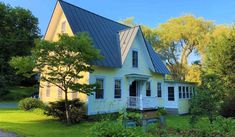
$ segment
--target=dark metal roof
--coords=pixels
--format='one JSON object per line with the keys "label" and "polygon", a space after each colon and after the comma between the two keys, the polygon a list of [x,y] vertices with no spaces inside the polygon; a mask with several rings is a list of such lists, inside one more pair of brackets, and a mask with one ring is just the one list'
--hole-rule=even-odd
{"label": "dark metal roof", "polygon": [[59,1],[61,6],[68,21],[74,34],[78,33],[79,32],[88,32],[91,38],[93,39],[94,45],[97,49],[100,49],[101,55],[105,57],[105,59],[101,61],[96,61],[95,60],[94,65],[100,66],[113,67],[120,67],[122,66],[121,61],[121,56],[119,42],[117,38],[118,33],[117,32],[124,29],[127,29],[128,27],[119,23],[103,17],[83,9],[75,6],[63,1]]}
{"label": "dark metal roof", "polygon": [[170,74],[170,72],[167,68],[165,64],[164,64],[159,56],[153,49],[151,45],[147,42],[146,41],[146,45],[149,52],[150,56],[152,60],[153,65],[155,69],[155,72],[162,74]]}
{"label": "dark metal roof", "polygon": [[[101,61],[94,61],[94,65],[100,66],[121,68],[120,67],[122,66],[121,51],[118,31],[124,30],[129,28],[131,28],[127,26],[106,18],[86,10],[68,3],[61,0],[59,0],[59,2],[66,17],[74,34],[78,33],[79,32],[88,32],[93,41],[95,48],[99,49],[101,53],[101,54],[105,59]],[[165,74],[169,74],[169,71],[155,52],[152,48],[152,46],[146,43],[147,47],[148,50],[154,66],[157,73]]]}

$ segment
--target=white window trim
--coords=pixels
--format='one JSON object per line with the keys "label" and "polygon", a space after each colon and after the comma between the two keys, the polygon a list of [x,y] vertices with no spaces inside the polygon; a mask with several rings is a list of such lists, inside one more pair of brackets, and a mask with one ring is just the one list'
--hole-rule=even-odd
{"label": "white window trim", "polygon": [[[157,98],[163,98],[162,85],[162,82],[158,81],[157,82]],[[160,83],[161,85],[161,97],[158,97],[158,83]]]}
{"label": "white window trim", "polygon": [[[124,85],[122,78],[118,77],[116,77],[115,79],[114,77],[113,84],[113,99],[116,100],[122,100],[123,96],[123,83]],[[115,80],[120,80],[121,82],[121,98],[115,98]]]}
{"label": "white window trim", "polygon": [[103,98],[98,98],[97,100],[96,95],[95,91],[94,94],[93,97],[94,95],[94,100],[97,101],[105,101],[106,99],[106,93],[105,95],[106,91],[106,83],[105,85],[106,81],[104,76],[95,76],[94,79],[95,77],[94,82],[95,84],[96,82],[96,80],[99,79],[103,79],[103,90],[104,94],[103,92]]}
{"label": "white window trim", "polygon": [[[132,49],[131,56],[131,65],[133,69],[138,69],[139,67],[139,51],[136,49]],[[134,67],[133,64],[133,52],[137,52],[137,67]]]}

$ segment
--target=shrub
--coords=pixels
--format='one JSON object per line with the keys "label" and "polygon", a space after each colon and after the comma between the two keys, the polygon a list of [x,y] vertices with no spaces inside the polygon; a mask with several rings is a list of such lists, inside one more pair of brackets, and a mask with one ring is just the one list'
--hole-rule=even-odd
{"label": "shrub", "polygon": [[235,118],[235,95],[230,95],[232,96],[227,97],[221,107],[220,112],[221,115],[227,118],[230,117],[231,117]]}
{"label": "shrub", "polygon": [[105,121],[98,123],[93,126],[91,130],[92,137],[140,137],[145,136],[143,131],[144,130],[139,127],[131,128],[124,128],[121,122],[113,121]]}
{"label": "shrub", "polygon": [[103,121],[110,120],[114,120],[118,119],[119,115],[119,113],[115,112],[117,113],[110,113],[98,114],[90,116],[89,115],[89,120],[96,121]]}
{"label": "shrub", "polygon": [[228,136],[234,134],[235,132],[235,123],[234,119],[230,118],[224,118],[220,116],[216,117],[215,121],[213,121],[213,125],[212,123],[210,127],[211,131],[222,133],[223,133],[223,134]]}
{"label": "shrub", "polygon": [[[68,102],[69,106],[69,110],[70,120],[73,125],[73,123],[77,123],[79,122],[85,118],[85,109],[83,101],[82,103],[79,99],[75,99],[73,100],[69,100]],[[65,101],[63,100],[60,101],[52,102],[49,103],[49,106],[45,107],[45,114],[49,116],[52,116],[59,119],[60,121],[65,122],[66,122],[65,104]]]}
{"label": "shrub", "polygon": [[156,110],[156,114],[159,118],[159,116],[163,116],[167,114],[167,111],[163,108],[158,108],[157,112]]}
{"label": "shrub", "polygon": [[119,112],[120,116],[119,117],[120,120],[126,122],[127,120],[134,121],[135,122],[137,126],[141,126],[142,125],[142,121],[143,115],[139,112],[128,112],[124,110],[124,111]]}
{"label": "shrub", "polygon": [[26,111],[29,110],[37,108],[43,108],[44,106],[43,102],[38,99],[30,98],[27,98],[20,100],[18,106],[19,108]]}

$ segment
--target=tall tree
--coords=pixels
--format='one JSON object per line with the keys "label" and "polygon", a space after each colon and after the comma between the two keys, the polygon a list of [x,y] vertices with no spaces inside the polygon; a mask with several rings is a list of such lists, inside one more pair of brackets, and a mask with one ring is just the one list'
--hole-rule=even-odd
{"label": "tall tree", "polygon": [[[15,73],[12,67],[9,66],[8,61],[14,56],[23,56],[30,55],[31,48],[34,47],[34,40],[35,38],[39,38],[39,34],[40,32],[38,26],[38,20],[35,16],[34,17],[30,11],[19,7],[14,8],[10,6],[0,2],[0,76],[6,78],[8,82],[6,83],[15,83],[14,78],[18,77]],[[19,79],[16,81],[21,81],[21,79]]]}
{"label": "tall tree", "polygon": [[59,42],[51,42],[40,40],[36,42],[36,47],[32,51],[32,56],[24,57],[16,57],[12,59],[10,63],[13,67],[17,68],[19,73],[28,73],[33,68],[36,73],[41,73],[40,80],[42,81],[46,81],[56,86],[62,90],[65,94],[65,107],[66,111],[67,123],[70,124],[70,112],[68,102],[68,93],[74,92],[74,91],[83,93],[88,94],[94,89],[95,85],[94,84],[88,85],[90,84],[84,84],[78,82],[85,76],[81,73],[92,72],[93,70],[92,62],[99,59],[103,59],[98,50],[94,48],[91,38],[89,37],[87,33],[79,33],[76,35],[71,37],[65,34],[59,36]]}
{"label": "tall tree", "polygon": [[206,49],[205,59],[203,63],[205,73],[208,74],[212,74],[216,75],[223,84],[224,85],[223,87],[227,89],[229,91],[234,92],[235,88],[235,53],[235,26],[231,27],[225,26],[218,26],[213,32],[210,38],[210,41]]}
{"label": "tall tree", "polygon": [[160,44],[156,47],[158,51],[164,55],[168,60],[167,62],[173,74],[173,79],[184,80],[185,80],[186,68],[188,64],[188,58],[190,54],[194,51],[203,55],[205,46],[206,36],[213,30],[214,26],[212,22],[211,21],[207,21],[202,18],[197,18],[191,15],[187,15],[171,19],[157,27],[156,31]]}

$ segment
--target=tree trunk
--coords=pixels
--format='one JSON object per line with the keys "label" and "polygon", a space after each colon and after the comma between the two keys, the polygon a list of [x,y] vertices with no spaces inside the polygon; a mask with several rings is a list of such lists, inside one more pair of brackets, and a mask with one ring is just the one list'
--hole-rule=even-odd
{"label": "tree trunk", "polygon": [[67,96],[68,92],[66,90],[65,95],[65,109],[66,113],[65,111],[66,115],[66,122],[67,124],[71,124],[70,115],[70,109],[69,111],[70,107],[69,109],[68,98],[68,94]]}

